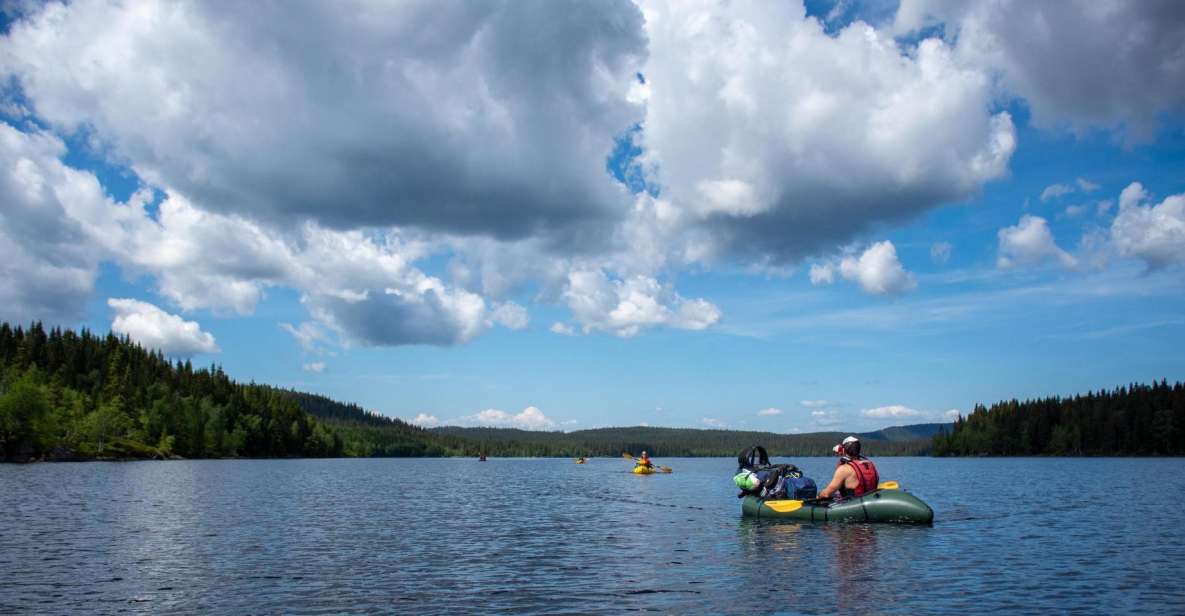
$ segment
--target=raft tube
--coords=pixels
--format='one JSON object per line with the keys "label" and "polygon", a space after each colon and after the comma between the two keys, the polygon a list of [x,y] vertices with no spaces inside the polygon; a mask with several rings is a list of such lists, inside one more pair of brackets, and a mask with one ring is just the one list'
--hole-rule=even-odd
{"label": "raft tube", "polygon": [[754,496],[745,496],[742,502],[742,511],[745,516],[760,518],[790,519],[802,521],[899,523],[912,524],[929,524],[933,522],[934,512],[925,502],[900,489],[881,489],[860,497],[850,498],[839,502],[819,503],[812,501],[802,501],[801,507],[794,506],[798,501],[779,500],[764,501]]}

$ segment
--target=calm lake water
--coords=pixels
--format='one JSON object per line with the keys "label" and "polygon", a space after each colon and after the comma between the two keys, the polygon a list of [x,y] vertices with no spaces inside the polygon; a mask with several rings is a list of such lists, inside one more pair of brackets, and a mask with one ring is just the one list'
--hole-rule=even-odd
{"label": "calm lake water", "polygon": [[[1003,611],[1009,613],[1185,613],[1180,567],[1185,561],[1184,481],[1179,459],[878,459],[883,479],[895,479],[936,509],[933,527],[805,524],[744,520],[731,481],[735,459],[657,459],[676,470],[672,475],[634,476],[621,459],[595,459],[583,466],[567,460],[300,460],[34,464],[0,465],[0,613],[497,613],[614,613],[639,610],[666,613],[939,613]],[[821,482],[831,475],[832,458],[790,459]]]}

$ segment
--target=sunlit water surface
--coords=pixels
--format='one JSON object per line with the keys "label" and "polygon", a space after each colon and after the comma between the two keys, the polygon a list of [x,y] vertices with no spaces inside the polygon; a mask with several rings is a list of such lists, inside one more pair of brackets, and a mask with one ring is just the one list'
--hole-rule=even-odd
{"label": "sunlit water surface", "polygon": [[[934,526],[797,524],[743,519],[730,480],[734,459],[661,459],[676,470],[672,475],[635,476],[621,459],[595,459],[583,466],[568,460],[270,460],[0,465],[0,613],[496,613],[619,613],[626,610],[671,613],[957,613],[1185,613],[1180,567],[1185,561],[1182,459],[985,459],[881,458],[881,477],[896,480],[936,509]],[[821,482],[831,475],[833,459],[793,459]]]}

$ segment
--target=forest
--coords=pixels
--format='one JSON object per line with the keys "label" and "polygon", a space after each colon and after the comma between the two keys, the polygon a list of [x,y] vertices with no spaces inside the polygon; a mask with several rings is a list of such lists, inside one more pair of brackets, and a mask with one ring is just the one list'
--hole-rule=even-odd
{"label": "forest", "polygon": [[1013,400],[997,402],[988,408],[978,404],[969,415],[958,420],[950,431],[934,435],[932,453],[938,456],[1063,456],[1121,455],[1128,456],[1185,455],[1185,384],[1162,380],[1151,385],[1137,384],[1065,398],[1055,397],[1022,401]]}
{"label": "forest", "polygon": [[5,460],[56,459],[342,456],[345,445],[340,434],[306,413],[293,398],[270,388],[234,383],[219,367],[195,368],[189,361],[172,363],[159,353],[148,351],[126,339],[110,334],[98,337],[88,331],[46,330],[37,322],[26,329],[0,323],[0,452]]}

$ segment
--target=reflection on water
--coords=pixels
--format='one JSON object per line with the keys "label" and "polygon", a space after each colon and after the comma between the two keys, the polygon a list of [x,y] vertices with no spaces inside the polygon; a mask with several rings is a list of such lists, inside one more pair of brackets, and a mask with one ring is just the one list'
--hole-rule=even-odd
{"label": "reflection on water", "polygon": [[[660,460],[676,469],[674,475],[634,476],[622,461],[595,459],[583,466],[554,460],[292,460],[0,465],[0,613],[190,612],[231,614],[292,612],[523,613],[614,613],[640,609],[671,613],[818,613],[839,610],[863,613],[1042,612],[1120,613],[1185,611],[1175,568],[1185,559],[1181,510],[1154,498],[1134,498],[1114,507],[1115,487],[1142,477],[1158,477],[1174,495],[1185,487],[1174,460],[946,460],[888,458],[877,461],[885,478],[898,480],[937,510],[933,527],[807,523],[742,518],[731,480],[734,459]],[[1076,489],[1053,497],[1033,499],[1031,487],[1010,477],[1057,476]],[[814,476],[827,476],[834,461],[822,458],[792,460]]]}

